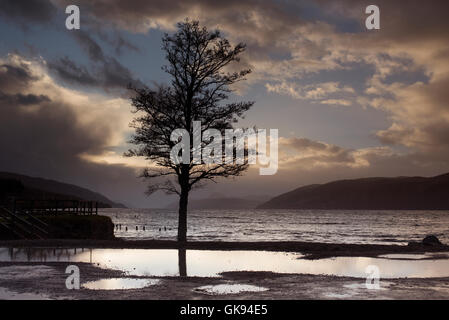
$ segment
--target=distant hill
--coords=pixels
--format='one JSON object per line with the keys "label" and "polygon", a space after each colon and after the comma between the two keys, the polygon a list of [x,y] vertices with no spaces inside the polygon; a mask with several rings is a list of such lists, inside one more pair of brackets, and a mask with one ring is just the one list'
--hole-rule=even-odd
{"label": "distant hill", "polygon": [[368,178],[349,180],[341,180],[323,184],[308,185],[283,194],[272,199],[258,207],[264,209],[362,209],[393,210],[406,209],[449,210],[449,173],[430,178],[422,177]]}
{"label": "distant hill", "polygon": [[112,201],[99,193],[74,185],[41,178],[37,178],[18,174],[5,172],[0,172],[0,198],[1,198],[8,194],[13,195],[19,198],[28,199],[55,199],[68,200],[72,199],[77,200],[98,201],[100,207],[124,207],[124,205]]}
{"label": "distant hill", "polygon": [[[189,200],[188,208],[191,209],[212,209],[210,210],[217,209],[254,209],[264,201],[257,200],[236,198],[207,198],[205,199],[195,199]],[[176,209],[179,207],[176,201],[165,208],[170,209]]]}

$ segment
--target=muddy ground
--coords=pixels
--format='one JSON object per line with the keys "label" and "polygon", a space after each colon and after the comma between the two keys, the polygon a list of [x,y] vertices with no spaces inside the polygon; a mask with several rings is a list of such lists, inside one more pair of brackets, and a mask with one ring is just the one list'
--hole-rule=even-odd
{"label": "muddy ground", "polygon": [[[68,275],[64,272],[69,263],[30,263],[2,262],[0,266],[0,299],[148,299],[152,300],[159,299],[191,299],[195,300],[204,299],[449,299],[449,278],[419,279],[396,279],[380,280],[380,290],[366,288],[364,279],[328,276],[279,274],[263,272],[230,272],[222,274],[222,278],[174,277],[168,277],[156,278],[161,280],[158,284],[141,289],[119,290],[90,290],[82,288],[78,290],[67,290],[65,283]],[[198,287],[219,284],[248,284],[269,289],[263,292],[220,295],[207,294],[196,290]],[[81,284],[91,281],[108,278],[127,277],[122,272],[102,269],[93,265],[82,263],[77,263],[81,276]]]}
{"label": "muddy ground", "polygon": [[[67,290],[65,283],[68,276],[65,271],[69,263],[57,262],[52,263],[42,262],[34,263],[0,262],[0,299],[152,299],[316,299],[449,299],[449,278],[403,279],[380,280],[380,289],[367,289],[365,279],[329,276],[288,274],[278,274],[266,272],[231,272],[223,273],[220,278],[178,277],[159,277],[160,283],[141,289],[115,290],[90,290],[82,288],[78,290]],[[402,253],[449,252],[449,246],[426,246],[421,244],[407,245],[336,244],[296,242],[190,242],[183,245],[173,241],[77,240],[41,240],[39,241],[0,241],[0,247],[105,248],[175,249],[180,248],[204,250],[260,250],[294,252],[299,252],[306,255],[303,259],[316,259],[341,256],[350,256],[373,257],[383,254]],[[195,289],[203,286],[221,284],[246,284],[266,288],[268,291],[221,295],[208,294]],[[75,263],[80,268],[81,284],[88,282],[107,278],[126,277],[121,271],[103,269],[91,264]]]}

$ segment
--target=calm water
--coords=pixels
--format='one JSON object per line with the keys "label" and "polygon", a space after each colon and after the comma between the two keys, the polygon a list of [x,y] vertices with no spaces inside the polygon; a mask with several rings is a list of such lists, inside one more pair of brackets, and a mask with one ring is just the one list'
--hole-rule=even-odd
{"label": "calm water", "polygon": [[217,285],[209,285],[196,288],[195,291],[207,294],[213,295],[234,294],[248,292],[259,292],[268,291],[268,288],[260,287],[252,285],[240,284],[221,284]]}
{"label": "calm water", "polygon": [[150,279],[128,278],[111,278],[107,279],[103,279],[95,281],[86,282],[81,287],[92,290],[116,290],[137,289],[144,288],[150,286],[159,284],[161,280],[155,279]]}
{"label": "calm water", "polygon": [[[422,240],[427,234],[434,234],[444,243],[449,243],[449,211],[377,211],[311,210],[193,210],[189,213],[188,222],[188,235],[190,240],[203,241],[301,241],[355,243],[394,244]],[[100,213],[111,217],[114,223],[123,225],[121,230],[116,230],[116,237],[134,239],[175,239],[177,231],[177,212],[173,210],[143,209],[103,209]]]}
{"label": "calm water", "polygon": [[[449,259],[432,259],[432,254],[424,255],[425,260],[418,256],[405,260],[400,255],[387,258],[343,257],[315,260],[305,260],[301,254],[293,253],[258,251],[228,251],[186,250],[184,255],[180,255],[177,249],[84,249],[0,248],[0,261],[15,262],[68,262],[72,263],[81,262],[91,263],[105,269],[123,270],[128,276],[180,276],[182,267],[182,275],[204,277],[219,277],[221,272],[234,271],[261,271],[281,273],[346,276],[361,278],[367,278],[366,268],[371,265],[378,266],[381,278],[418,278],[449,277]],[[126,287],[130,283],[118,283],[114,280],[92,284],[93,288],[97,287],[122,286]],[[135,283],[140,286],[149,284]]]}

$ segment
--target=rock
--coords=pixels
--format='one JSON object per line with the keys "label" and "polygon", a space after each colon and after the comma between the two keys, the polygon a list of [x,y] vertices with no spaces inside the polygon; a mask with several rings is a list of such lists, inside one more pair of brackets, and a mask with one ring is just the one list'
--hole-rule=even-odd
{"label": "rock", "polygon": [[424,245],[433,246],[437,246],[442,245],[442,244],[437,237],[433,235],[428,235],[430,236],[426,236],[422,241],[422,242]]}

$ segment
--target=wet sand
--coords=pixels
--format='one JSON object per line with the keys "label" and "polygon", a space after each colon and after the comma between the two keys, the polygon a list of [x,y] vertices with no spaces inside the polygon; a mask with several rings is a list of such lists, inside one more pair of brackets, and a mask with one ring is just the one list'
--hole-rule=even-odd
{"label": "wet sand", "polygon": [[125,240],[121,239],[109,240],[53,240],[20,240],[0,241],[0,247],[13,247],[17,248],[24,247],[55,248],[94,248],[117,249],[178,249],[180,248],[202,250],[255,250],[293,252],[298,252],[304,254],[306,259],[317,259],[333,257],[353,256],[364,257],[375,257],[379,255],[390,254],[421,254],[427,252],[449,252],[449,245],[425,245],[418,243],[411,245],[388,245],[366,244],[349,244],[343,243],[339,244],[323,243],[299,242],[209,242],[206,241],[196,242],[179,243],[175,241],[151,240]]}
{"label": "wet sand", "polygon": [[[222,274],[222,278],[176,277],[160,277],[159,284],[140,289],[118,290],[90,290],[82,288],[78,290],[68,290],[65,286],[66,277],[65,270],[67,263],[0,263],[0,298],[9,299],[117,299],[181,300],[186,299],[290,299],[449,299],[449,278],[415,279],[389,279],[380,281],[380,290],[366,289],[364,279],[343,277],[281,274],[262,272],[228,272]],[[194,289],[207,285],[217,285],[219,284],[243,284],[263,287],[269,290],[260,292],[219,295],[205,294]],[[125,277],[123,273],[119,271],[101,269],[90,264],[78,263],[81,276],[81,283],[108,278]],[[22,272],[22,276],[15,271],[19,266]]]}

